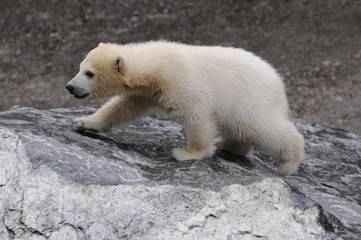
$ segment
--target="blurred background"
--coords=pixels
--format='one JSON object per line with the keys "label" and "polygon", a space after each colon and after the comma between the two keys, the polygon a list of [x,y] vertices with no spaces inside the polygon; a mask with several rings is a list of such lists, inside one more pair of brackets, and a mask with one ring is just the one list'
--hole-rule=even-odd
{"label": "blurred background", "polygon": [[98,107],[103,101],[76,100],[65,90],[65,85],[77,72],[80,63],[88,51],[97,46],[98,42],[110,42],[123,43],[162,39],[177,41],[186,43],[240,47],[253,52],[270,62],[284,78],[288,97],[293,117],[312,121],[333,127],[342,128],[361,134],[361,0],[300,0],[296,1],[282,0],[208,0],[188,0],[183,1],[169,0],[111,0],[107,1],[97,0],[0,0],[0,110],[4,110],[16,105],[28,106],[43,109],[85,105]]}

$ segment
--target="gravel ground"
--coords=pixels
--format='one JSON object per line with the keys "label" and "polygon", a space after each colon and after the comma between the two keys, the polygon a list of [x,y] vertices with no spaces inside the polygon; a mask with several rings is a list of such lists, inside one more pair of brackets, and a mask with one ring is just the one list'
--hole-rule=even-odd
{"label": "gravel ground", "polygon": [[123,43],[159,39],[165,39],[194,44],[218,45],[240,47],[254,52],[267,60],[279,70],[285,81],[293,116],[335,127],[343,128],[361,134],[361,1],[334,0],[314,1],[299,1],[277,0],[268,1],[254,0],[242,1],[236,0],[212,1],[130,0],[126,1],[112,0],[107,1],[93,0],[0,0],[0,44],[0,110],[6,109],[14,105],[30,106],[42,109],[86,105],[99,106],[99,101],[74,100],[66,91],[64,85],[76,74],[80,62],[88,51],[96,46],[100,42],[112,42]]}

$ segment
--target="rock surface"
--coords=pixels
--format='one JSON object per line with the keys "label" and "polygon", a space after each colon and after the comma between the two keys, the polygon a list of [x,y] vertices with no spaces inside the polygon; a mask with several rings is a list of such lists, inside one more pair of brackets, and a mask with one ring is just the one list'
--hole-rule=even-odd
{"label": "rock surface", "polygon": [[123,129],[117,129],[112,133],[77,132],[71,124],[73,118],[92,113],[94,109],[81,107],[68,109],[40,110],[30,108],[16,107],[0,113],[0,239],[30,239],[34,240],[53,239],[255,239],[361,239],[361,137],[341,130],[329,128],[297,120],[297,126],[306,139],[306,159],[297,172],[285,178],[277,177],[274,158],[258,151],[247,158],[236,157],[220,151],[214,156],[202,161],[178,162],[171,157],[171,149],[185,144],[183,133],[179,125],[159,115],[148,117]]}

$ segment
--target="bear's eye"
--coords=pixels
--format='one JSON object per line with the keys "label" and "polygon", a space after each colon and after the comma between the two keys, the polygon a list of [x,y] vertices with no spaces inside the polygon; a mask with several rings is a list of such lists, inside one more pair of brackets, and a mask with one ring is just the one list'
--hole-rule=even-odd
{"label": "bear's eye", "polygon": [[87,77],[92,78],[94,77],[94,73],[90,71],[86,71],[85,74]]}

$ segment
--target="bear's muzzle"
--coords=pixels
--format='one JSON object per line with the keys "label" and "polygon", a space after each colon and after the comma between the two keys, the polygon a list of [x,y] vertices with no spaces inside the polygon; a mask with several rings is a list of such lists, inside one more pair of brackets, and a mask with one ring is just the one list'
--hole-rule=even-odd
{"label": "bear's muzzle", "polygon": [[69,84],[65,86],[67,87],[66,88],[69,92],[71,94],[76,98],[80,99],[83,98],[87,97],[90,94],[84,91],[86,90],[82,89],[81,89],[70,84]]}

